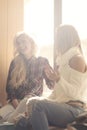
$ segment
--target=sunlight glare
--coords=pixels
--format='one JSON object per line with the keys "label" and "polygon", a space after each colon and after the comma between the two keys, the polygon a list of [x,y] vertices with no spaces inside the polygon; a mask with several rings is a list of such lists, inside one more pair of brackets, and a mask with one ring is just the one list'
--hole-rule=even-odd
{"label": "sunlight glare", "polygon": [[87,62],[87,20],[86,16],[87,8],[87,0],[62,0],[62,5],[63,3],[62,7],[63,5],[62,12],[62,23],[65,24],[70,24],[74,26],[77,30],[79,34],[82,44],[83,52],[86,62]]}
{"label": "sunlight glare", "polygon": [[67,24],[71,24],[75,26],[78,31],[80,36],[82,39],[87,38],[87,20],[86,16],[87,8],[87,0],[63,0],[62,2],[63,6],[62,15],[62,23],[65,24],[66,23]]}
{"label": "sunlight glare", "polygon": [[25,0],[26,4],[25,2],[25,6],[24,11],[25,9],[24,16],[24,27],[25,31],[29,33],[35,37],[37,41],[38,44],[42,46],[48,44],[53,44],[53,40],[54,38],[53,34],[54,34],[53,14],[54,14],[53,9],[54,11],[53,7],[54,8],[53,4],[53,0]]}

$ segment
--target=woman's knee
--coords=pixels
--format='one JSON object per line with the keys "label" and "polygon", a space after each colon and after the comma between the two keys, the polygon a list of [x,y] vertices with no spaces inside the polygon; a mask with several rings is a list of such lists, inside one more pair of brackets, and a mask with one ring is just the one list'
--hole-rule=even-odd
{"label": "woman's knee", "polygon": [[35,98],[28,100],[28,102],[26,104],[28,109],[30,109],[31,107],[32,111],[37,111],[35,110],[39,111],[42,111],[45,105],[44,101],[45,103],[45,100],[41,100],[41,98]]}

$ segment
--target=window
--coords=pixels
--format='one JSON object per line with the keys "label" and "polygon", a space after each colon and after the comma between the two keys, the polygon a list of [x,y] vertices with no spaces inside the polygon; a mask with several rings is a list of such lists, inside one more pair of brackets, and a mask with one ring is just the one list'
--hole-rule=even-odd
{"label": "window", "polygon": [[46,56],[49,60],[52,65],[53,63],[53,50],[54,34],[54,7],[53,3],[54,5],[54,0],[25,0],[24,15],[24,27],[25,31],[32,35],[35,39],[40,49],[38,50],[40,50],[39,55],[44,56]]}

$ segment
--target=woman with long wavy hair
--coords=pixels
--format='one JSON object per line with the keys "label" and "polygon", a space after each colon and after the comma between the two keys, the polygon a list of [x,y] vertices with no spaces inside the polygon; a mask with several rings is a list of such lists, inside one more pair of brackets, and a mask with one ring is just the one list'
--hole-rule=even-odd
{"label": "woman with long wavy hair", "polygon": [[7,95],[7,99],[10,105],[10,112],[9,109],[6,115],[3,114],[5,109],[6,109],[6,106],[0,110],[0,114],[4,120],[5,121],[10,121],[14,120],[15,117],[20,113],[26,112],[25,111],[26,107],[26,103],[28,97],[29,98],[33,96],[41,96],[43,92],[43,80],[44,78],[49,89],[53,89],[54,85],[56,79],[55,78],[51,79],[46,75],[46,70],[48,69],[52,70],[50,71],[55,74],[47,59],[43,57],[38,57],[34,56],[36,55],[37,46],[34,41],[32,37],[31,37],[27,34],[24,32],[19,32],[21,33],[17,33],[14,39],[14,58],[11,63],[10,66],[7,81],[6,89]]}

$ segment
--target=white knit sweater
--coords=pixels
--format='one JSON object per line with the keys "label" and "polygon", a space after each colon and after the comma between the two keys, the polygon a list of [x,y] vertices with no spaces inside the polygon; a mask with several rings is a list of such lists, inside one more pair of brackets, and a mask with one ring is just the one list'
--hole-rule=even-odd
{"label": "white knit sweater", "polygon": [[72,57],[80,54],[81,55],[79,50],[75,47],[73,48],[72,48],[61,57],[60,70],[61,77],[58,83],[56,83],[54,90],[50,96],[49,95],[49,99],[53,99],[54,101],[61,102],[66,102],[70,100],[79,100],[84,102],[87,103],[87,71],[83,73],[75,70],[70,67],[69,65],[69,61]]}

